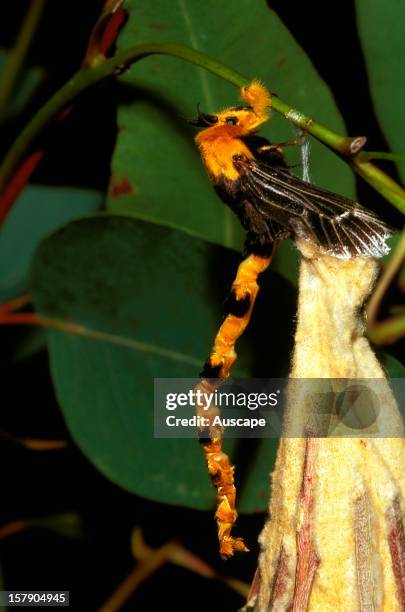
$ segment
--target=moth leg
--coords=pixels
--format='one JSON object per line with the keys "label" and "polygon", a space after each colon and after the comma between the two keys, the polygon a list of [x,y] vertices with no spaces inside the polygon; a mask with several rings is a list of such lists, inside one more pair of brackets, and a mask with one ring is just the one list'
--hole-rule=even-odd
{"label": "moth leg", "polygon": [[306,136],[307,132],[306,130],[302,129],[297,137],[293,140],[280,143],[278,143],[263,145],[256,150],[261,153],[272,151],[276,151],[281,154],[283,153],[283,148],[287,146],[293,146],[301,144],[304,140]]}
{"label": "moth leg", "polygon": [[[194,391],[200,390],[202,398],[218,389],[224,379],[228,378],[232,367],[236,360],[235,344],[248,325],[259,289],[257,278],[271,263],[271,255],[260,255],[251,253],[240,264],[227,302],[225,318],[216,336],[212,350],[201,374],[201,379]],[[197,415],[209,420],[209,426],[198,430],[209,473],[217,490],[217,506],[215,516],[217,523],[220,553],[223,558],[231,557],[235,551],[249,551],[241,538],[235,538],[230,534],[237,517],[235,504],[236,490],[234,483],[234,469],[229,458],[222,450],[222,427],[213,424],[215,416],[219,415],[218,407],[211,405],[208,409],[203,398],[196,409]]]}

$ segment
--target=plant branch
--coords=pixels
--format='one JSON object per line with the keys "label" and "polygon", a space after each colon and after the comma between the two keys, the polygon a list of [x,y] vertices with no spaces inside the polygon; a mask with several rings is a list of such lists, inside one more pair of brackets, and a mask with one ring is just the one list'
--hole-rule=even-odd
{"label": "plant branch", "polygon": [[38,25],[46,0],[32,0],[13,49],[9,52],[5,67],[0,78],[0,117],[4,113],[9,99],[20,75],[30,46]]}
{"label": "plant branch", "polygon": [[236,579],[220,575],[211,567],[201,559],[175,541],[170,541],[157,549],[150,548],[144,541],[140,529],[136,528],[131,536],[133,553],[138,563],[118,586],[105,603],[99,608],[98,612],[118,612],[124,606],[140,585],[165,564],[170,563],[177,565],[206,578],[220,581],[244,597],[246,597],[249,590],[249,585]]}
{"label": "plant branch", "polygon": [[[102,12],[93,29],[82,64],[82,68],[89,67],[94,67],[105,61],[107,54],[113,45],[120,30],[126,19],[126,12],[123,8],[123,0],[109,0],[104,4]],[[23,160],[12,174],[3,191],[0,198],[0,226],[12,207],[12,206],[45,154],[45,146],[43,142],[40,147],[31,151]],[[63,109],[58,115],[56,121],[60,122],[65,120],[74,105]]]}
{"label": "plant branch", "polygon": [[383,296],[401,267],[405,259],[405,228],[404,228],[399,241],[382,273],[378,283],[369,300],[367,307],[367,314],[369,330],[371,330],[377,324],[378,312]]}
{"label": "plant branch", "polygon": [[1,526],[0,527],[0,540],[2,540],[21,531],[31,527],[32,523],[27,520],[16,520]]}
{"label": "plant branch", "polygon": [[405,163],[405,155],[402,155],[395,153],[379,151],[363,151],[363,158],[368,159],[366,160],[380,159],[392,161],[399,163]]}
{"label": "plant branch", "polygon": [[31,303],[33,298],[28,294],[24,294],[17,297],[7,302],[0,304],[0,316],[6,314],[4,313],[9,313],[19,309]]}
{"label": "plant branch", "polygon": [[[121,74],[132,64],[150,55],[159,54],[180,58],[203,68],[238,87],[248,84],[249,79],[209,56],[186,46],[172,43],[151,43],[136,46],[119,52],[109,59],[94,67],[83,67],[41,108],[20,134],[6,156],[0,168],[0,190],[3,189],[29,150],[32,143],[45,127],[53,120],[81,94],[104,79]],[[293,108],[276,96],[273,96],[273,108],[283,115],[298,127],[305,130],[346,160],[358,174],[362,177],[390,202],[400,210],[405,212],[405,192],[402,187],[362,155],[361,149],[365,142],[365,138],[351,138],[340,135]]]}
{"label": "plant branch", "polygon": [[35,451],[45,451],[58,450],[67,448],[68,444],[67,440],[57,439],[44,439],[25,437],[19,437],[0,429],[0,438],[6,439],[27,449]]}
{"label": "plant branch", "polygon": [[405,336],[405,315],[392,317],[375,324],[372,328],[368,330],[368,336],[373,343],[379,346],[393,343]]}
{"label": "plant branch", "polygon": [[32,303],[32,299],[29,294],[25,294],[6,302],[0,304],[0,325],[30,325],[63,330],[68,333],[73,333],[82,334],[84,330],[81,326],[72,323],[46,317],[44,317],[34,312],[15,312]]}

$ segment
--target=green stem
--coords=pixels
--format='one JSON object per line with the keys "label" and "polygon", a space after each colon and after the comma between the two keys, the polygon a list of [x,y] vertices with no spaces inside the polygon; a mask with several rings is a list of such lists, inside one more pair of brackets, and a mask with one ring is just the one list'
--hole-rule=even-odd
{"label": "green stem", "polygon": [[6,112],[6,106],[21,72],[23,66],[30,46],[38,25],[46,0],[32,0],[22,26],[19,33],[13,49],[9,52],[5,67],[0,78],[0,116]]}
{"label": "green stem", "polygon": [[367,312],[368,324],[370,333],[373,333],[373,327],[377,325],[378,313],[382,300],[388,288],[399,271],[405,260],[405,229],[404,227],[399,241],[391,255],[387,264],[383,269],[377,285],[370,298],[367,307]]}
{"label": "green stem", "polygon": [[239,87],[248,83],[249,80],[206,55],[182,45],[168,43],[156,44],[142,44],[120,52],[113,57],[95,67],[83,67],[60,89],[51,97],[24,128],[8,152],[0,168],[0,191],[3,189],[33,142],[46,126],[54,119],[81,94],[93,86],[110,77],[120,74],[133,63],[154,54],[160,54],[174,56],[185,60],[202,67],[225,79]]}
{"label": "green stem", "polygon": [[[183,45],[172,43],[151,43],[141,45],[119,52],[113,57],[95,67],[81,69],[44,105],[23,130],[9,151],[0,168],[0,189],[4,187],[35,139],[46,125],[75,100],[80,94],[106,78],[119,74],[132,64],[150,55],[159,54],[177,57],[201,67],[220,77],[239,88],[249,83],[250,79],[238,73],[216,60],[205,54]],[[348,161],[355,171],[374,187],[380,193],[400,210],[405,212],[405,191],[391,178],[368,161],[361,158],[362,153],[355,154],[361,148],[357,145],[360,139],[352,139],[338,134],[291,107],[275,95],[273,101],[273,108],[295,124],[315,137]]]}
{"label": "green stem", "polygon": [[398,316],[387,319],[377,324],[370,330],[368,330],[368,335],[372,342],[378,346],[395,343],[394,342],[405,336],[405,316]]}
{"label": "green stem", "polygon": [[405,163],[405,155],[402,155],[395,153],[379,151],[363,151],[363,157],[368,160],[379,159],[387,160],[392,161],[399,163]]}
{"label": "green stem", "polygon": [[363,158],[363,152],[361,152],[351,160],[351,164],[356,173],[361,177],[388,201],[396,207],[400,212],[405,213],[405,192],[404,188],[388,175],[379,168],[367,160]]}

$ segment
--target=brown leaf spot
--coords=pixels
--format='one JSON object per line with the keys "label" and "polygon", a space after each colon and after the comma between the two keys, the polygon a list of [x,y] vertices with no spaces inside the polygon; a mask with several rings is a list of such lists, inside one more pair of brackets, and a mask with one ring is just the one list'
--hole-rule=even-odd
{"label": "brown leaf spot", "polygon": [[164,30],[165,25],[161,22],[152,22],[149,24],[149,28],[155,31],[161,32],[160,31]]}
{"label": "brown leaf spot", "polygon": [[124,195],[128,195],[134,193],[135,189],[128,179],[122,178],[123,179],[114,180],[112,181],[111,190],[111,194],[113,198],[116,198]]}

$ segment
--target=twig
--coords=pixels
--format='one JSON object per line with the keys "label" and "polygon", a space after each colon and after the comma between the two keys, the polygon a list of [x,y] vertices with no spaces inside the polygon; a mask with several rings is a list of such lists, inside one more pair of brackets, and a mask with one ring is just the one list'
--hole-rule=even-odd
{"label": "twig", "polygon": [[379,281],[370,298],[367,308],[367,315],[369,328],[372,328],[376,324],[378,312],[382,299],[387,289],[398,272],[405,259],[405,227],[399,241],[391,256],[380,277]]}
{"label": "twig", "polygon": [[39,451],[45,451],[58,450],[67,448],[68,444],[67,440],[57,439],[43,439],[27,437],[22,437],[16,436],[10,433],[0,429],[0,437],[11,441],[30,450]]}
{"label": "twig", "polygon": [[405,335],[405,315],[392,317],[385,320],[374,325],[375,326],[368,331],[368,336],[373,343],[379,346],[393,343]]}
{"label": "twig", "polygon": [[[122,8],[123,0],[108,0],[105,4],[92,32],[82,64],[82,69],[96,66],[103,62],[114,43],[120,29],[126,20],[126,11]],[[41,142],[41,146],[27,154],[8,181],[0,198],[0,226],[39,163],[45,154],[46,143]],[[63,108],[56,118],[56,122],[60,123],[68,117],[73,107],[68,106]]]}
{"label": "twig", "polygon": [[[38,112],[20,134],[6,156],[0,168],[0,190],[4,189],[10,179],[28,153],[33,142],[45,127],[53,120],[81,94],[107,78],[121,74],[132,64],[150,55],[159,54],[177,57],[201,67],[233,84],[239,88],[248,84],[250,80],[227,66],[205,54],[183,45],[172,43],[148,43],[118,52],[113,57],[94,67],[85,67],[78,71]],[[361,138],[349,138],[336,133],[293,108],[275,95],[273,101],[273,108],[283,115],[298,127],[305,130],[345,159],[353,168],[362,177],[390,202],[400,210],[405,212],[405,191],[400,185],[365,158],[360,150],[365,141]]]}
{"label": "twig", "polygon": [[382,159],[392,161],[399,163],[405,163],[405,155],[402,155],[395,153],[376,151],[364,151],[362,156],[368,160]]}
{"label": "twig", "polygon": [[378,321],[378,312],[383,298],[388,288],[399,271],[405,260],[405,228],[398,243],[382,273],[379,281],[374,291],[371,296],[367,307],[368,327],[368,336],[377,345],[389,344],[394,342],[405,334],[405,317],[402,312],[396,316],[393,316],[382,321]]}
{"label": "twig", "polygon": [[32,0],[13,49],[9,52],[5,67],[0,78],[0,116],[3,114],[16,83],[19,77],[26,58],[27,54],[41,17],[46,0]]}
{"label": "twig", "polygon": [[14,311],[27,305],[31,303],[32,300],[30,294],[24,294],[7,302],[0,304],[0,316]]}
{"label": "twig", "polygon": [[124,579],[113,593],[97,612],[118,612],[134,593],[139,586],[143,582],[167,562],[177,565],[206,578],[219,580],[246,598],[249,589],[249,585],[239,580],[219,575],[213,568],[175,541],[168,542],[158,549],[153,549],[145,544],[140,529],[136,528],[132,535],[132,545],[133,553],[138,563]]}
{"label": "twig", "polygon": [[27,520],[17,520],[8,523],[4,525],[0,526],[0,541],[14,534],[29,528],[32,527],[32,522]]}

